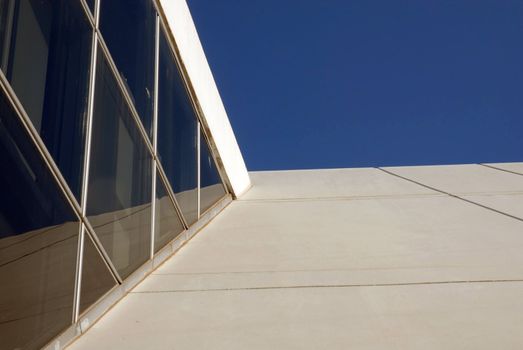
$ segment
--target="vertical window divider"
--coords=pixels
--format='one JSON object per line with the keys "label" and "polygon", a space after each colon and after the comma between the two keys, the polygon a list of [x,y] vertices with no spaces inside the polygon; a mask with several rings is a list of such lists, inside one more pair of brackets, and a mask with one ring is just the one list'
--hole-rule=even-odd
{"label": "vertical window divider", "polygon": [[97,23],[96,14],[98,1],[96,0],[95,5],[95,22],[92,31],[91,56],[88,99],[86,121],[85,148],[81,195],[81,214],[82,218],[81,222],[78,242],[77,263],[74,294],[73,315],[73,323],[77,322],[79,318],[81,283],[83,267],[83,251],[85,235],[84,220],[86,213],[87,191],[89,170],[91,138],[94,98],[94,89],[96,73],[97,41],[97,33],[96,29]]}
{"label": "vertical window divider", "polygon": [[154,80],[154,87],[153,118],[153,123],[152,127],[153,131],[153,146],[152,169],[152,178],[151,221],[151,243],[150,258],[154,258],[155,238],[155,229],[156,207],[156,177],[157,149],[157,131],[158,109],[158,100],[159,78],[159,34],[160,22],[158,14],[156,14],[155,29],[155,57]]}
{"label": "vertical window divider", "polygon": [[75,283],[73,299],[73,307],[72,322],[73,324],[77,322],[79,317],[80,300],[81,282],[81,278],[83,266],[83,261],[84,239],[85,234],[84,229],[84,225],[83,221],[80,221],[78,243],[76,264],[75,279]]}
{"label": "vertical window divider", "polygon": [[201,121],[197,120],[197,136],[196,140],[197,156],[197,205],[198,219],[200,218],[201,214],[201,202],[200,198],[201,198],[200,191],[201,193],[201,156],[200,143],[201,145],[200,139],[201,135],[200,126],[200,122]]}
{"label": "vertical window divider", "polygon": [[[94,101],[96,74],[98,47],[98,33],[97,29],[98,23],[99,1],[95,0],[95,12],[94,17],[95,21],[93,31],[91,54],[88,102],[88,106],[86,118],[86,133],[83,178],[81,194],[81,222],[78,242],[77,263],[74,294],[73,317],[73,323],[77,322],[79,318],[81,286],[81,279],[83,268],[83,252],[86,230],[86,211],[88,184],[89,176],[90,158],[92,134],[92,125],[94,109]],[[122,280],[97,237],[93,241],[95,242],[112,274],[119,283]]]}

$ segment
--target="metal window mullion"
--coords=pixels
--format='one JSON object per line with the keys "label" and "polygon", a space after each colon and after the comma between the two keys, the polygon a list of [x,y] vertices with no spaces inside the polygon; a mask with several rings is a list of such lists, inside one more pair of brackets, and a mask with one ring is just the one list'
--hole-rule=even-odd
{"label": "metal window mullion", "polygon": [[80,220],[78,242],[76,267],[75,276],[75,283],[73,299],[73,306],[72,323],[77,323],[79,315],[80,299],[82,276],[83,264],[84,236],[84,222]]}
{"label": "metal window mullion", "polygon": [[200,186],[201,188],[201,168],[200,137],[201,137],[200,132],[200,123],[201,122],[197,121],[197,135],[196,139],[197,159],[197,200],[197,217],[199,220],[201,213],[201,202],[200,198],[201,192]]}
{"label": "metal window mullion", "polygon": [[155,52],[154,87],[153,118],[152,124],[153,138],[153,151],[152,164],[152,176],[151,221],[151,250],[150,254],[151,260],[154,256],[155,240],[155,234],[156,202],[156,170],[157,156],[156,158],[157,150],[157,128],[158,108],[159,64],[159,17],[156,13],[155,32]]}
{"label": "metal window mullion", "polygon": [[[83,267],[83,252],[85,236],[85,230],[84,223],[86,215],[87,197],[89,173],[92,132],[92,124],[94,109],[94,99],[96,74],[97,46],[96,21],[95,19],[92,30],[91,55],[89,85],[89,90],[86,120],[86,128],[84,150],[84,158],[81,197],[81,211],[82,221],[79,235],[77,264],[75,286],[75,290],[73,310],[73,324],[78,321],[79,315],[81,292],[81,283]],[[85,9],[85,4],[82,2]]]}
{"label": "metal window mullion", "polygon": [[155,217],[156,211],[156,197],[155,199],[156,193],[156,162],[153,158],[152,165],[152,183],[151,206],[151,232],[150,255],[151,260],[154,256],[155,231],[155,221],[156,215]]}
{"label": "metal window mullion", "polygon": [[[94,244],[101,254],[106,265],[112,274],[115,279],[121,284],[123,280],[119,274],[119,273],[98,237],[94,229],[88,219],[84,216],[85,234],[88,234]],[[98,62],[98,50],[101,38],[98,30],[99,26],[100,8],[101,7],[100,2],[103,0],[95,0],[94,19],[95,17],[95,34],[96,42],[94,45],[95,51],[94,62],[93,64],[95,68],[97,68]],[[91,114],[91,127],[94,116],[94,103],[96,75],[96,69],[94,69],[93,72],[92,111]],[[88,166],[90,166],[90,153],[89,156],[89,161]],[[91,142],[89,144],[89,153],[90,149]],[[87,197],[87,191],[86,194]]]}
{"label": "metal window mullion", "polygon": [[95,1],[94,6],[94,11],[95,27],[97,31],[99,27],[99,18],[100,6],[100,2],[103,0],[93,0]]}

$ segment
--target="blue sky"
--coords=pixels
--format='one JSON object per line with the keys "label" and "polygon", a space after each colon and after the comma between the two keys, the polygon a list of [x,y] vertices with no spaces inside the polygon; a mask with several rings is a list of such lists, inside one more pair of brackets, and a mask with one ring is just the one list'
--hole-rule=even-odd
{"label": "blue sky", "polygon": [[523,1],[519,0],[439,0],[394,1],[390,0],[263,0],[220,0],[187,0],[209,62],[249,170],[289,169],[523,161]]}

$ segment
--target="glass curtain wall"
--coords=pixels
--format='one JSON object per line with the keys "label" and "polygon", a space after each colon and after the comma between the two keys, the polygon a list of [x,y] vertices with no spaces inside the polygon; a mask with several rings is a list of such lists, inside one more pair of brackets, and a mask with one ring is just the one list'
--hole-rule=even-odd
{"label": "glass curtain wall", "polygon": [[[0,289],[0,348],[36,349],[43,346],[74,322],[98,300],[197,220],[199,215],[219,201],[226,193],[204,135],[198,131],[199,122],[170,41],[163,30],[152,0],[85,0],[86,7],[78,0],[0,0],[0,166]],[[100,31],[96,30],[92,15],[96,6],[100,9]]]}
{"label": "glass curtain wall", "polygon": [[6,349],[39,348],[71,323],[73,307],[79,224],[76,216],[53,177],[49,172],[40,154],[23,128],[17,115],[3,93],[0,98],[0,193],[0,347]]}
{"label": "glass curtain wall", "polygon": [[179,234],[183,232],[184,228],[183,224],[170,197],[169,196],[165,185],[161,177],[157,176],[156,184],[155,207],[155,232],[154,236],[155,240],[154,245],[154,252],[158,251],[169,242],[176,238]]}
{"label": "glass curtain wall", "polygon": [[79,201],[83,168],[85,136],[85,117],[87,110],[87,98],[92,30],[79,1],[61,0],[62,1],[1,0],[0,5],[0,63],[2,71],[9,81],[17,96],[55,161],[73,193]]}
{"label": "glass curtain wall", "polygon": [[150,137],[152,136],[154,70],[155,56],[155,34],[156,14],[152,2],[148,0],[106,0],[100,2],[100,29],[104,40],[119,71],[145,129]]}
{"label": "glass curtain wall", "polygon": [[91,154],[87,203],[87,217],[120,275],[124,278],[147,260],[150,254],[151,224],[152,157],[132,117],[128,106],[123,97],[101,49],[98,49],[97,70],[92,128]]}
{"label": "glass curtain wall", "polygon": [[188,224],[194,223],[198,218],[198,191],[197,187],[198,175],[197,153],[198,149],[197,140],[198,125],[196,115],[181,76],[177,67],[175,58],[164,31],[160,31],[159,46],[158,128],[157,142],[158,154],[164,170],[172,187],[183,214]]}
{"label": "glass curtain wall", "polygon": [[225,188],[221,180],[219,173],[205,137],[202,129],[200,140],[200,213],[203,213],[213,206],[217,201],[225,196],[226,192]]}

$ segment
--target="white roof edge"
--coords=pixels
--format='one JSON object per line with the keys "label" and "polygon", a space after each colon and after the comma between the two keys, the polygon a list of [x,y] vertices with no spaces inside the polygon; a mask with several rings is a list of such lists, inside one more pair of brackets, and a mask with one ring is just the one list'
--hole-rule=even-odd
{"label": "white roof edge", "polygon": [[159,0],[170,30],[175,40],[179,53],[202,113],[203,123],[213,144],[215,155],[221,160],[222,174],[226,177],[227,185],[236,197],[247,191],[251,185],[250,179],[240,150],[207,60],[187,4],[185,0]]}

